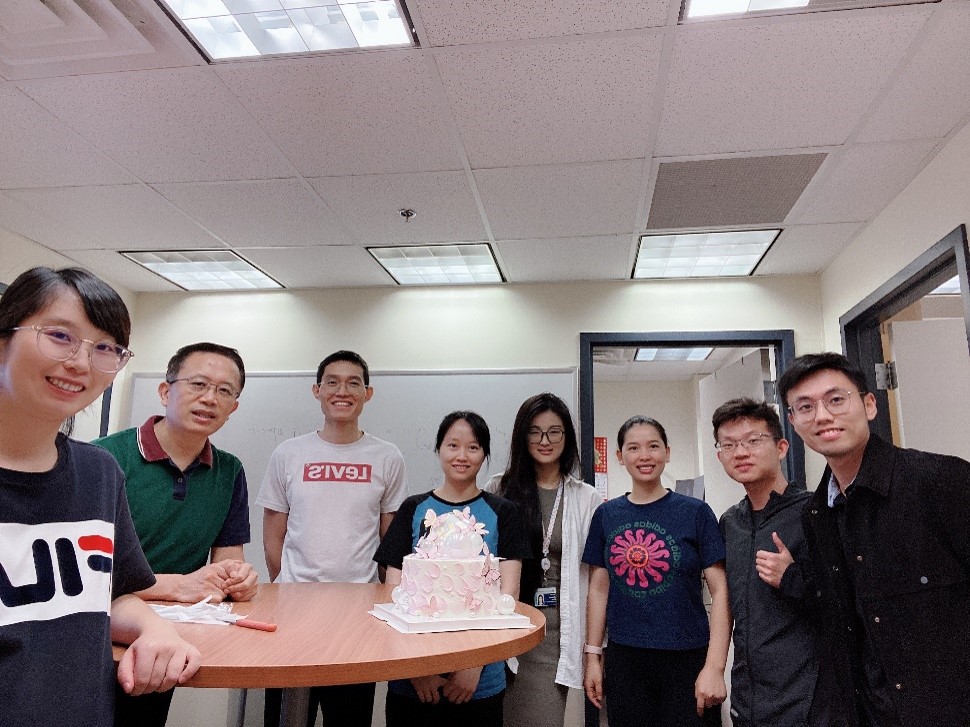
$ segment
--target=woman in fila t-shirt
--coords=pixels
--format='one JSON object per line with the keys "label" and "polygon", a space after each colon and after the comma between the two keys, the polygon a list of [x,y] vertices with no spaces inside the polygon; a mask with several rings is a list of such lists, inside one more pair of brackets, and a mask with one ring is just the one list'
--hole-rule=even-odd
{"label": "woman in fila t-shirt", "polygon": [[[131,320],[123,300],[105,283],[85,270],[37,267],[20,275],[0,297],[0,578],[0,696],[3,724],[71,724],[80,727],[107,727],[113,723],[114,680],[133,695],[169,689],[193,676],[202,659],[197,649],[185,642],[134,593],[155,584],[154,576],[142,552],[128,510],[122,473],[112,456],[96,446],[71,440],[60,431],[63,424],[101,395],[132,354],[127,348]],[[111,641],[131,644],[116,669],[112,660]]]}

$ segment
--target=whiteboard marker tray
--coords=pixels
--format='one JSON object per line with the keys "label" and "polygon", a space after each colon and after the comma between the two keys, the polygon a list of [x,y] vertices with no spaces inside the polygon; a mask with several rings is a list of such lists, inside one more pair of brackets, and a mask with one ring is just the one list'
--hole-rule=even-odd
{"label": "whiteboard marker tray", "polygon": [[529,628],[533,625],[528,617],[517,613],[469,618],[453,617],[449,618],[418,616],[396,612],[393,603],[376,604],[370,614],[387,623],[402,633],[430,633],[454,631],[523,628]]}

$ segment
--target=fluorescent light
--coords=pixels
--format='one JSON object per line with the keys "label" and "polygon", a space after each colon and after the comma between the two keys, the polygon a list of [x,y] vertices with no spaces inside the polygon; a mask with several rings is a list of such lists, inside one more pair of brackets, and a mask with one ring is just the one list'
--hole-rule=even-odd
{"label": "fluorescent light", "polygon": [[927,295],[961,295],[959,280],[959,276],[955,276],[939,286]]}
{"label": "fluorescent light", "polygon": [[220,250],[216,251],[176,251],[122,252],[124,256],[186,290],[246,290],[283,288],[280,284],[231,251]]}
{"label": "fluorescent light", "polygon": [[751,273],[779,233],[779,229],[765,230],[658,235],[642,235],[632,279],[659,278],[744,276]]}
{"label": "fluorescent light", "polygon": [[372,255],[400,285],[450,285],[496,283],[504,282],[491,249],[487,243],[422,246],[380,247],[367,248]]}
{"label": "fluorescent light", "polygon": [[766,11],[782,9],[801,8],[809,5],[809,0],[688,0],[684,10],[684,19],[695,19],[730,14],[742,14],[752,12]]}
{"label": "fluorescent light", "polygon": [[401,0],[160,0],[212,60],[268,55],[293,54],[359,48],[406,46],[416,45]]}
{"label": "fluorescent light", "polygon": [[634,360],[643,362],[656,361],[702,361],[707,359],[713,351],[713,347],[701,347],[697,348],[638,348],[635,355]]}

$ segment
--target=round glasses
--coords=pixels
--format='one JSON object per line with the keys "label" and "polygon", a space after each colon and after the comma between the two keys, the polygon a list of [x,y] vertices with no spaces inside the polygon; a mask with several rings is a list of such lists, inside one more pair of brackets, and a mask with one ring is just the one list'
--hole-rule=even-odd
{"label": "round glasses", "polygon": [[36,330],[38,350],[46,357],[58,361],[66,361],[74,357],[83,343],[88,344],[89,361],[94,368],[105,373],[115,373],[121,370],[134,354],[125,347],[107,340],[97,342],[78,337],[70,331],[61,327],[32,325],[13,327],[10,331],[29,330]]}
{"label": "round glasses", "polygon": [[846,413],[850,408],[853,394],[860,394],[864,392],[852,392],[841,389],[833,389],[818,399],[800,398],[787,408],[794,421],[801,423],[809,423],[816,418],[817,407],[820,402],[831,415],[838,415]]}
{"label": "round glasses", "polygon": [[193,395],[200,396],[206,394],[208,390],[213,389],[217,398],[227,402],[234,400],[238,397],[240,392],[228,384],[216,384],[202,378],[177,378],[168,380],[169,385],[178,382],[184,383],[188,389]]}
{"label": "round glasses", "polygon": [[557,444],[563,441],[564,435],[564,430],[559,427],[553,427],[544,431],[538,428],[533,428],[528,431],[528,442],[531,444],[540,444],[544,438],[551,444]]}
{"label": "round glasses", "polygon": [[716,449],[722,453],[727,454],[731,454],[743,447],[747,452],[752,452],[758,449],[769,439],[774,439],[773,435],[766,433],[760,433],[744,440],[735,442],[731,441],[723,441],[715,443]]}

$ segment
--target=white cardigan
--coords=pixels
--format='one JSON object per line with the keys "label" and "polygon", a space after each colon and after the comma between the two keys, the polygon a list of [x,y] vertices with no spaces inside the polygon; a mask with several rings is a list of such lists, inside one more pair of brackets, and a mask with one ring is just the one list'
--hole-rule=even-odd
{"label": "white cardigan", "polygon": [[[581,561],[593,513],[604,500],[593,487],[571,475],[566,479],[563,498],[561,579],[559,604],[560,608],[560,656],[557,668],[556,682],[568,687],[583,688],[583,645],[585,641],[586,604],[588,587],[588,566]],[[489,478],[484,488],[488,492],[497,493],[500,485],[501,473]]]}

